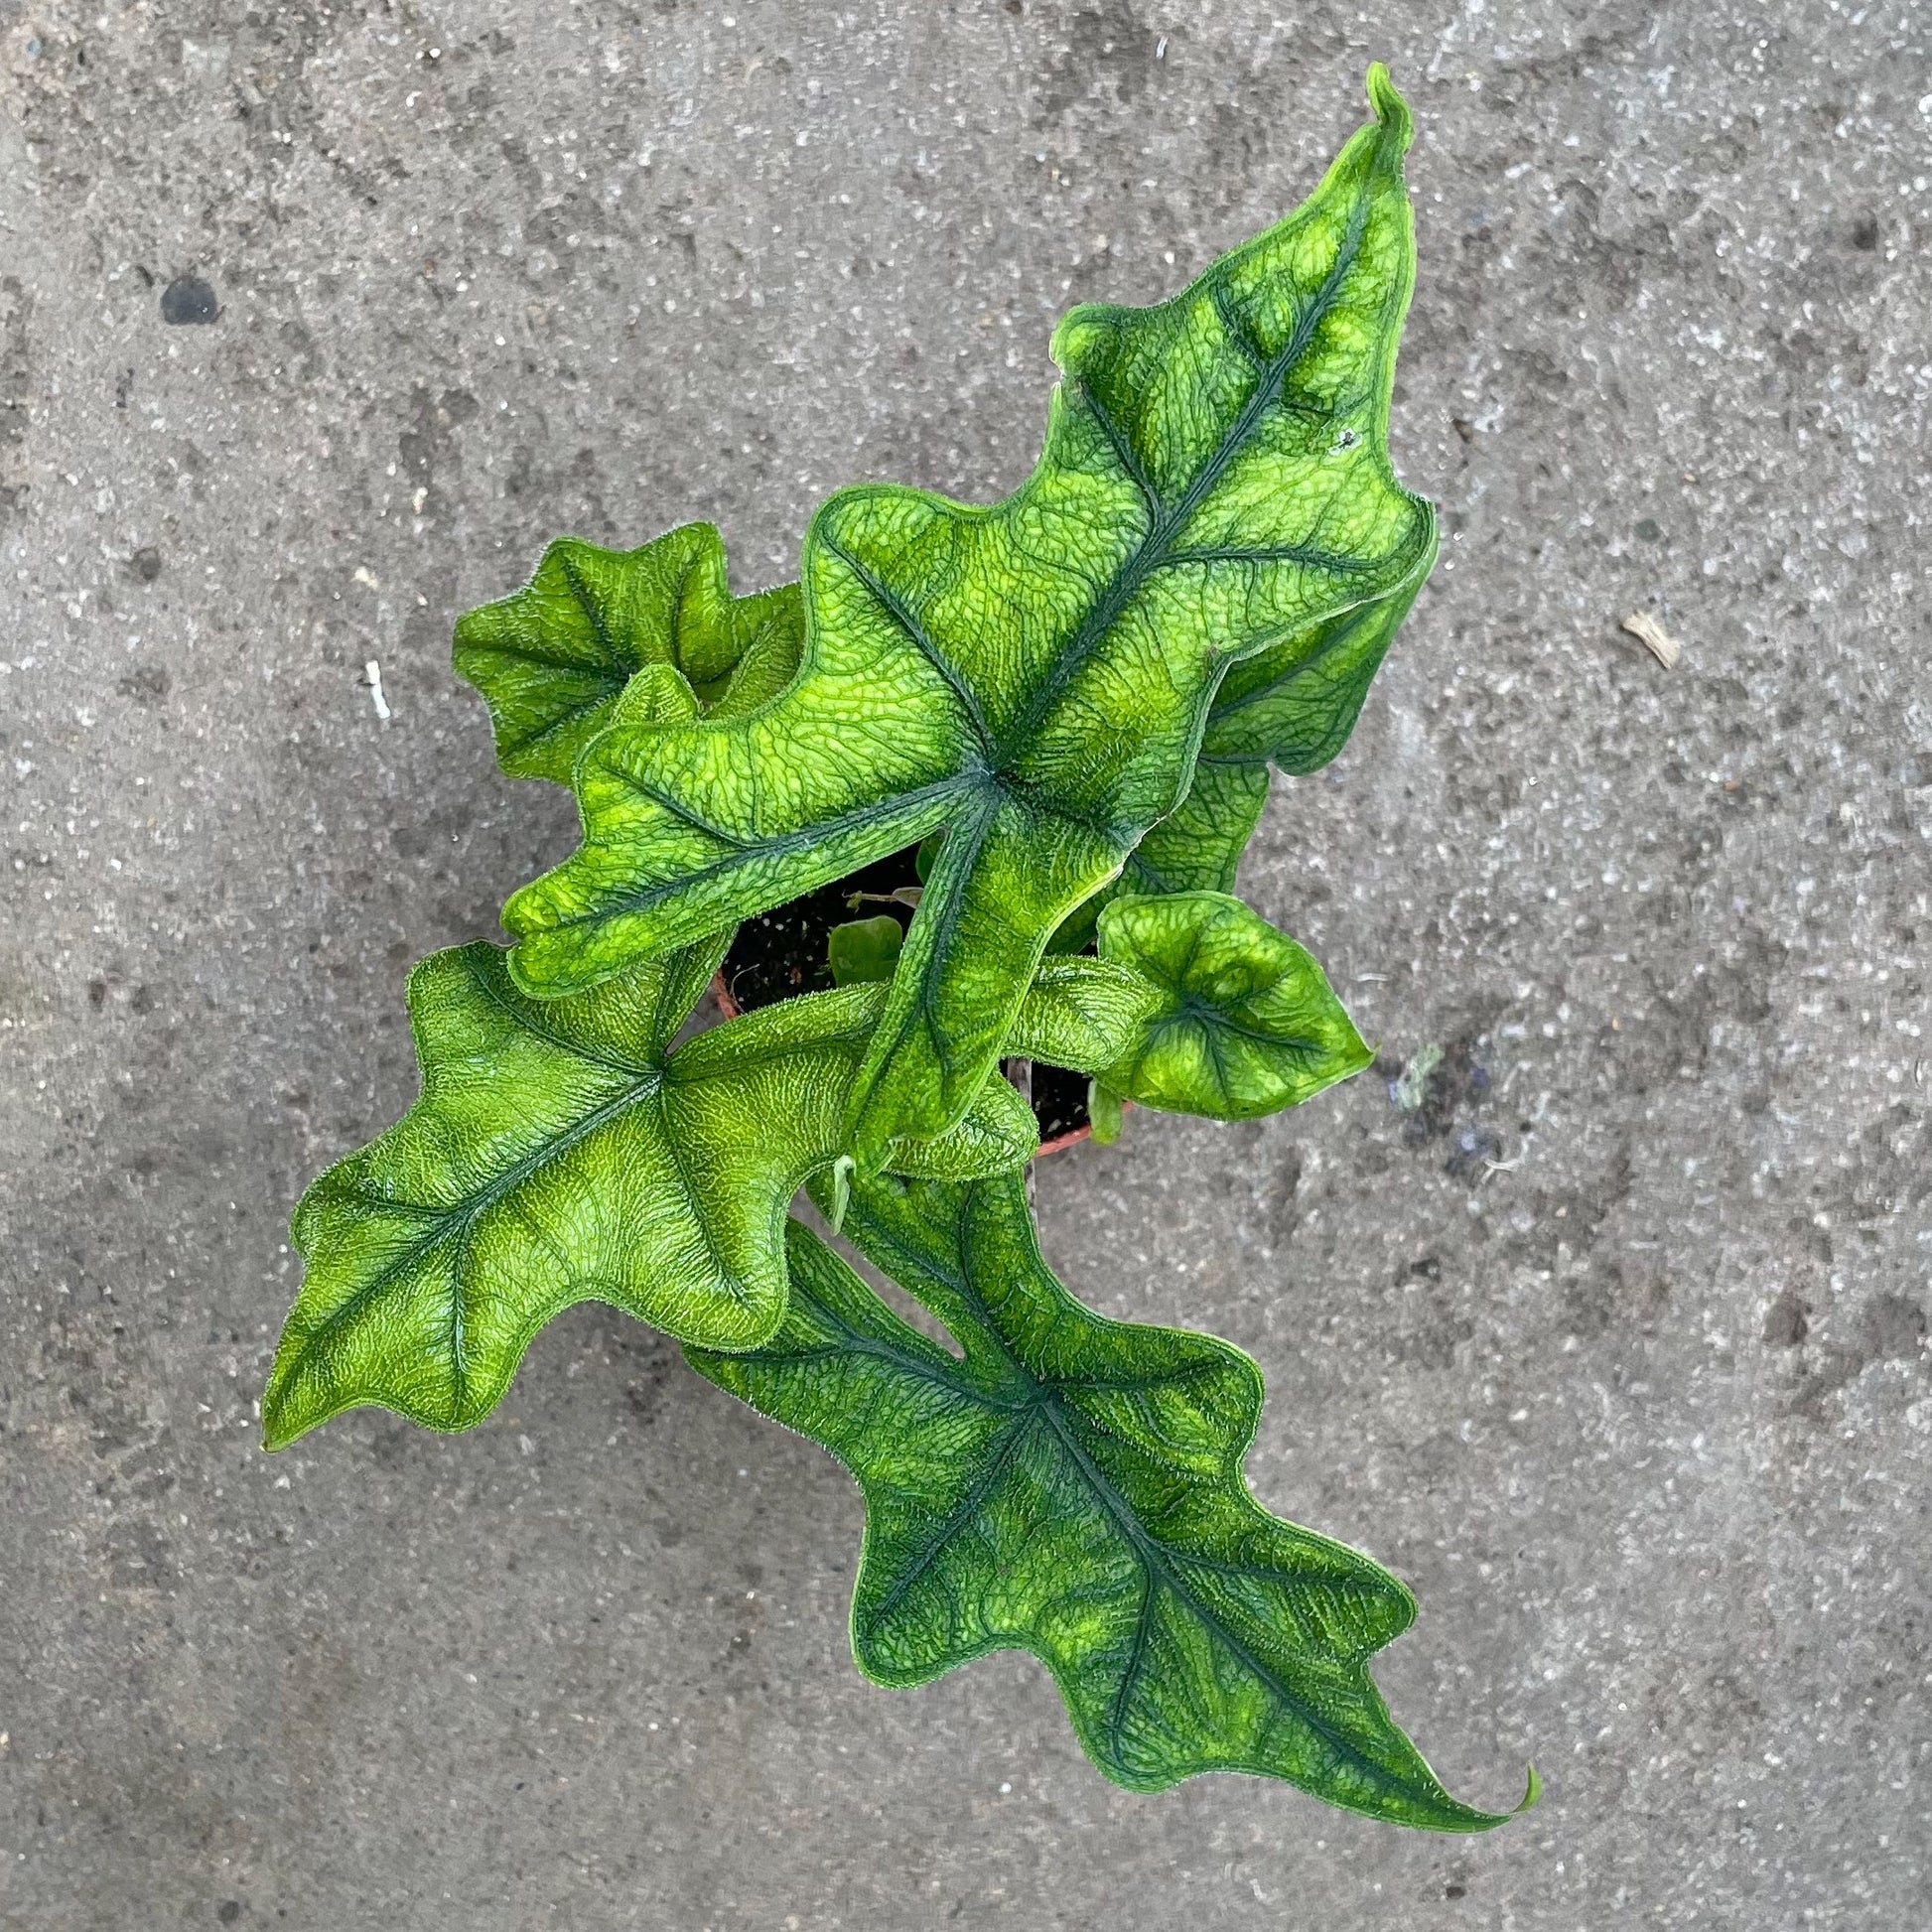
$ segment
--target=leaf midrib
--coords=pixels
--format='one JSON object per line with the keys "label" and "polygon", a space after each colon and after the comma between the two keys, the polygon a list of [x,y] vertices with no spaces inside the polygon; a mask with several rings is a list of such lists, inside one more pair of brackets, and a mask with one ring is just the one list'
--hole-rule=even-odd
{"label": "leaf midrib", "polygon": [[1235,1036],[1274,1050],[1319,1053],[1324,1043],[1318,1039],[1262,1031],[1231,1016],[1230,1011],[1190,992],[1182,994],[1180,1004],[1173,1012],[1151,1024],[1150,1031],[1169,1030],[1184,1026],[1197,1027],[1210,1034]]}
{"label": "leaf midrib", "polygon": [[[928,922],[922,938],[929,959],[944,959],[959,920],[971,875],[997,814],[997,805],[989,804],[999,787],[980,785],[973,796],[978,809],[962,814],[961,824],[948,827],[947,844],[955,846],[950,866],[942,849],[940,864],[946,870],[944,897],[934,896],[930,885],[920,898],[919,912]],[[944,1072],[951,1072],[951,1062],[934,1017],[936,975],[929,970],[917,975],[912,997],[894,1029],[892,1051],[902,1044],[915,1024],[926,1028]],[[884,1034],[884,1015],[871,1051],[882,1056],[885,1051],[879,1035]]]}
{"label": "leaf midrib", "polygon": [[975,693],[953,661],[936,643],[897,591],[836,538],[828,535],[821,538],[825,548],[859,579],[869,594],[883,608],[950,689],[973,729],[983,756],[992,751],[994,740]]}
{"label": "leaf midrib", "polygon": [[627,667],[630,672],[639,667],[633,655],[629,661],[618,645],[606,621],[604,613],[594,598],[568,550],[559,551],[560,565],[570,589],[606,655],[607,662],[612,670]]}

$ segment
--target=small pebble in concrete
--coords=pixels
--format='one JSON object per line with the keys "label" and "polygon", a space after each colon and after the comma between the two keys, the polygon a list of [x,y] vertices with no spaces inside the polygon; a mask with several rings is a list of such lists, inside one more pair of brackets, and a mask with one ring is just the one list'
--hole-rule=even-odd
{"label": "small pebble in concrete", "polygon": [[213,286],[198,276],[184,275],[170,281],[160,300],[163,322],[172,325],[207,325],[215,322],[219,313],[219,304]]}

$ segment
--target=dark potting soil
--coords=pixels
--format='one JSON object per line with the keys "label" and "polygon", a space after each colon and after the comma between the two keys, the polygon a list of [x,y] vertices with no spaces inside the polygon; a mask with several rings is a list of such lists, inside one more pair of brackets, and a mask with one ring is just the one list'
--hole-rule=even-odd
{"label": "dark potting soil", "polygon": [[[888,898],[895,890],[918,885],[911,847],[793,902],[742,922],[725,959],[722,973],[740,1010],[749,1011],[800,993],[830,989],[834,984],[827,958],[829,935],[835,925],[884,913],[896,916],[902,926],[909,924],[912,908]],[[879,896],[852,903],[855,893]]]}
{"label": "dark potting soil", "polygon": [[[826,956],[831,928],[849,920],[887,914],[908,926],[913,908],[889,897],[897,890],[918,885],[911,847],[798,900],[742,922],[723,963],[723,977],[741,1011],[750,1011],[801,993],[829,989],[834,983]],[[1035,1063],[1032,1072],[1033,1104],[1045,1142],[1087,1125],[1087,1081],[1083,1075]],[[854,894],[876,895],[853,903]]]}
{"label": "dark potting soil", "polygon": [[1032,1070],[1032,1102],[1040,1127],[1042,1141],[1049,1141],[1089,1125],[1088,1080],[1086,1075],[1035,1061]]}

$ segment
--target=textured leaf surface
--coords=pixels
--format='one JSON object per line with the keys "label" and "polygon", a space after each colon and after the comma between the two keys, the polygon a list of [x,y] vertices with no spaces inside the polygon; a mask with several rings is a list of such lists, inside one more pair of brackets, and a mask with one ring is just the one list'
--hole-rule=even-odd
{"label": "textured leaf surface", "polygon": [[1095,912],[1111,897],[1201,890],[1233,892],[1240,859],[1270,795],[1270,763],[1292,776],[1312,773],[1333,759],[1347,742],[1387,648],[1427,576],[1433,553],[1410,584],[1389,596],[1333,616],[1230,668],[1208,716],[1189,793],[1177,809],[1147,832],[1112,890],[1098,897]]}
{"label": "textured leaf surface", "polygon": [[1167,1005],[1162,987],[1130,968],[1078,955],[1043,958],[1006,1043],[1005,1051],[1082,1071],[1092,1071],[1111,1064],[1131,1051]]}
{"label": "textured leaf surface", "polygon": [[1098,919],[1099,958],[1049,955],[1041,964],[1007,1050],[1096,1076],[1102,1091],[1158,1108],[1223,1119],[1250,1118],[1294,1105],[1367,1065],[1371,1056],[1312,956],[1238,899],[1222,893],[1194,892],[1113,901]]}
{"label": "textured leaf surface", "polygon": [[1175,811],[1152,827],[1131,856],[1110,898],[1196,891],[1233,892],[1240,858],[1267,802],[1270,780],[1265,762],[1210,761],[1197,759],[1189,792]]}
{"label": "textured leaf surface", "polygon": [[1258,1117],[1301,1102],[1366,1066],[1373,1057],[1311,955],[1235,897],[1198,893],[1114,901],[1098,922],[1100,960],[1127,968],[1160,990],[1159,1005],[1118,1061],[1094,1070],[1105,1086],[1146,1106],[1229,1120]]}
{"label": "textured leaf surface", "polygon": [[1329,762],[1345,745],[1393,637],[1418,596],[1434,558],[1433,550],[1410,582],[1390,596],[1337,614],[1232,667],[1223,681],[1205,729],[1200,756],[1203,765],[1270,762],[1291,775],[1308,775]]}
{"label": "textured leaf surface", "polygon": [[1405,1587],[1362,1554],[1265,1513],[1248,1492],[1241,1470],[1261,1410],[1261,1376],[1245,1354],[1205,1335],[1102,1319],[1072,1298],[1039,1259],[1020,1176],[952,1185],[860,1181],[845,1226],[864,1253],[941,1318],[965,1353],[961,1361],[909,1327],[805,1228],[790,1229],[794,1296],[783,1327],[762,1349],[736,1357],[686,1350],[699,1371],[759,1409],[823,1444],[851,1469],[866,1495],[867,1527],[851,1616],[855,1656],[884,1685],[911,1686],[1000,1647],[1027,1648],[1053,1672],[1083,1747],[1108,1776],[1135,1790],[1159,1790],[1199,1771],[1236,1770],[1284,1778],[1338,1806],[1413,1825],[1469,1832],[1501,1821],[1451,1798],[1390,1716],[1366,1668],[1371,1654],[1409,1626],[1415,1605]]}
{"label": "textured leaf surface", "polygon": [[739,600],[730,595],[722,537],[713,525],[698,523],[680,527],[634,550],[619,553],[573,537],[551,542],[527,585],[511,596],[468,613],[456,624],[454,666],[482,692],[490,710],[499,763],[510,774],[569,781],[578,753],[607,725],[630,677],[648,664],[677,670],[702,700],[730,697],[738,708],[771,695],[795,672],[802,632],[801,605],[795,583]]}
{"label": "textured leaf surface", "polygon": [[[845,1099],[885,1001],[884,986],[845,988],[760,1009],[664,1051],[724,953],[715,939],[574,997],[535,1002],[510,982],[501,949],[481,942],[433,955],[411,974],[410,1003],[423,1074],[423,1096],[396,1126],[317,1179],[296,1211],[293,1238],[308,1267],[262,1402],[267,1442],[277,1448],[345,1407],[375,1402],[438,1429],[468,1428],[495,1407],[536,1329],[569,1304],[602,1299],[680,1337],[719,1347],[751,1347],[772,1332],[785,1305],[782,1223],[795,1188],[842,1153]],[[909,1173],[958,1176],[1025,1162],[1038,1140],[1031,1110],[1004,1080],[993,1079],[949,1135],[897,1150]]]}
{"label": "textured leaf surface", "polygon": [[1433,513],[1394,481],[1385,444],[1394,350],[1412,280],[1410,211],[1401,171],[1410,115],[1379,67],[1369,76],[1377,120],[1350,141],[1310,203],[1168,302],[1146,310],[1084,306],[1062,319],[1052,345],[1061,370],[1039,468],[1012,497],[988,509],[883,483],[840,491],[812,519],[801,574],[807,625],[800,675],[770,705],[729,722],[616,727],[589,747],[576,775],[586,839],[572,861],[510,899],[519,981],[544,994],[574,989],[947,829],[852,1100],[855,1151],[869,1164],[896,1135],[940,1132],[979,1091],[1050,933],[1117,872],[1146,831],[1184,797],[1208,705],[1226,665],[1410,582],[1434,547]]}

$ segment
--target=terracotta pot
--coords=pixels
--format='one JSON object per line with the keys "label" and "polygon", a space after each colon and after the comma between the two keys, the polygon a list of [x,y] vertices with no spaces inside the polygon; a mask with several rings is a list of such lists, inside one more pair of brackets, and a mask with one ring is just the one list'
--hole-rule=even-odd
{"label": "terracotta pot", "polygon": [[1035,1158],[1056,1153],[1091,1138],[1091,1124],[1087,1123],[1041,1143]]}
{"label": "terracotta pot", "polygon": [[[1060,1152],[1090,1138],[1091,1127],[1090,1123],[1061,1134],[1041,1143],[1035,1158]],[[711,987],[712,995],[724,1019],[729,1020],[739,1017],[741,1010],[733,997],[722,969],[714,977]]]}

